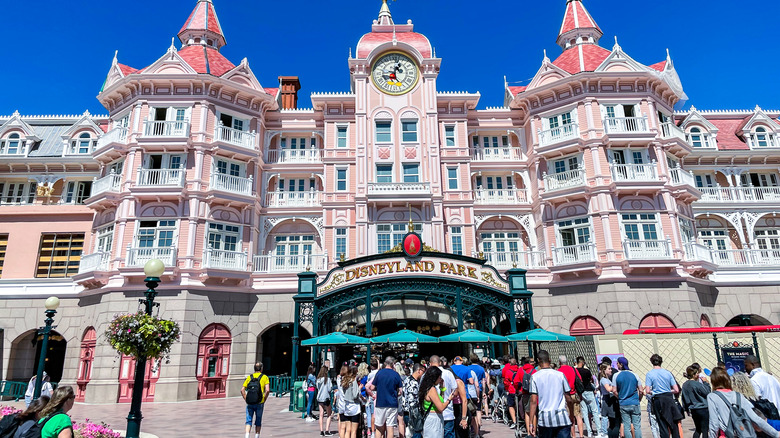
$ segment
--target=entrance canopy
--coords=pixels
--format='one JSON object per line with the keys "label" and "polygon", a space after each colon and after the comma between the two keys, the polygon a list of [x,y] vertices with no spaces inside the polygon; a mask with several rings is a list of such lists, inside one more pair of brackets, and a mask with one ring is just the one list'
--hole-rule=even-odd
{"label": "entrance canopy", "polygon": [[470,329],[462,332],[454,333],[439,338],[440,342],[449,342],[472,343],[502,342],[507,342],[508,338],[507,337],[495,334],[482,332],[477,330]]}
{"label": "entrance canopy", "polygon": [[346,334],[339,332],[335,332],[326,335],[313,338],[306,340],[301,343],[302,346],[317,346],[340,345],[362,345],[369,344],[369,339],[353,335]]}
{"label": "entrance canopy", "polygon": [[527,332],[511,335],[507,337],[509,341],[522,342],[575,342],[576,338],[572,336],[561,334],[540,329],[536,329]]}
{"label": "entrance canopy", "polygon": [[414,332],[410,330],[400,330],[400,331],[387,335],[382,335],[371,338],[371,344],[396,343],[403,343],[407,344],[420,343],[438,343],[439,339],[435,337]]}

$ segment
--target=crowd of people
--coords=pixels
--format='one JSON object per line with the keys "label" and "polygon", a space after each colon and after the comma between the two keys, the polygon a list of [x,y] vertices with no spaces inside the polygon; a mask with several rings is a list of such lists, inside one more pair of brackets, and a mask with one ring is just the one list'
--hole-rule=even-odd
{"label": "crowd of people", "polygon": [[68,413],[72,408],[75,401],[75,396],[72,386],[60,386],[50,391],[51,395],[42,395],[38,398],[26,400],[27,409],[18,414],[5,416],[0,423],[0,437],[19,438],[35,437],[50,438],[74,438],[72,422]]}
{"label": "crowd of people", "polygon": [[[628,359],[621,357],[614,362],[605,356],[596,370],[590,371],[583,357],[578,357],[571,366],[566,355],[553,361],[547,351],[541,350],[534,357],[494,359],[456,356],[449,362],[446,357],[434,356],[419,361],[372,358],[369,363],[345,362],[333,380],[328,361],[318,370],[311,365],[305,383],[307,395],[306,421],[319,421],[320,436],[393,438],[468,438],[481,436],[483,421],[503,422],[518,436],[546,438],[586,437],[611,438],[642,438],[642,418],[647,417],[653,438],[684,437],[681,420],[688,414],[695,425],[694,438],[742,438],[760,436],[780,438],[780,416],[776,407],[780,405],[780,381],[762,369],[758,357],[745,357],[745,372],[728,371],[721,362],[711,371],[695,363],[687,367],[679,380],[663,366],[663,358],[655,353],[648,359],[652,368],[643,377],[631,370]],[[260,400],[264,401],[268,394],[267,376],[262,382]],[[247,407],[247,438],[252,418]],[[261,377],[260,373],[251,375],[244,384]],[[319,407],[319,418],[314,415],[315,402]],[[333,422],[338,423],[337,432],[330,430]],[[641,407],[643,399],[647,400],[645,413]],[[261,363],[254,370],[262,371]]]}

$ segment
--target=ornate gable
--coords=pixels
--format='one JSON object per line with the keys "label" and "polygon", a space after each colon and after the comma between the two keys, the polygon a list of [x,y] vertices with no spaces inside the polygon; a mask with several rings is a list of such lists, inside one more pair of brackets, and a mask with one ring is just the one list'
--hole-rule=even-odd
{"label": "ornate gable", "polygon": [[738,128],[737,133],[745,136],[749,135],[755,126],[756,125],[762,125],[767,127],[772,132],[780,132],[780,126],[777,121],[767,114],[757,105],[754,110],[753,115],[747,118],[740,130]]}
{"label": "ornate gable", "polygon": [[234,68],[223,75],[223,78],[253,89],[266,92],[264,88],[261,85],[248,64],[247,58],[244,58],[239,65]]}
{"label": "ornate gable", "polygon": [[86,127],[90,129],[97,135],[103,134],[103,131],[98,124],[95,123],[90,114],[89,111],[85,111],[81,117],[67,130],[62,133],[62,139],[68,139],[73,136],[74,133],[81,129]]}
{"label": "ornate gable", "polygon": [[36,135],[35,130],[27,123],[22,119],[18,111],[15,111],[9,120],[3,124],[0,128],[0,135],[2,135],[9,130],[15,128],[20,129],[24,133],[26,137],[30,138],[34,138]]}
{"label": "ornate gable", "polygon": [[719,129],[698,112],[698,111],[695,107],[691,107],[690,112],[682,122],[680,126],[684,130],[686,130],[687,126],[691,124],[699,124],[703,126],[713,135],[717,134]]}
{"label": "ornate gable", "polygon": [[567,77],[571,76],[571,74],[559,67],[553,64],[547,56],[546,50],[541,67],[527,87],[527,90],[539,87],[551,82]]}
{"label": "ornate gable", "polygon": [[624,52],[617,41],[617,37],[615,37],[615,44],[609,56],[596,68],[596,72],[642,72],[650,70],[647,67],[636,61]]}
{"label": "ornate gable", "polygon": [[186,62],[178,53],[173,43],[165,54],[151,65],[144,70],[144,73],[153,74],[197,74],[197,71]]}

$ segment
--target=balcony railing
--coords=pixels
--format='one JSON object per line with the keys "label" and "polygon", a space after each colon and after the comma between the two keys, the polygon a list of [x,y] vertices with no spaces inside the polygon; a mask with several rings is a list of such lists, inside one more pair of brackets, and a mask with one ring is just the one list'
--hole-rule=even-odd
{"label": "balcony railing", "polygon": [[672,185],[687,185],[695,187],[695,180],[693,174],[679,167],[675,167],[670,170],[670,181]]}
{"label": "balcony railing", "polygon": [[521,159],[521,153],[518,148],[508,147],[481,147],[472,149],[472,161],[479,161],[492,162],[499,161],[516,161]]}
{"label": "balcony railing", "polygon": [[185,179],[185,169],[149,169],[139,168],[138,173],[138,186],[158,186],[183,187]]}
{"label": "balcony railing", "polygon": [[627,259],[634,260],[646,260],[671,259],[673,255],[672,253],[671,240],[625,240],[623,243],[624,247],[624,251]]}
{"label": "balcony railing", "polygon": [[218,125],[215,130],[215,141],[219,141],[238,146],[252,150],[256,150],[256,133],[243,131],[231,128],[223,125]]}
{"label": "balcony railing", "polygon": [[301,191],[299,192],[269,192],[266,196],[266,207],[312,207],[321,205],[322,192],[318,191]]}
{"label": "balcony railing", "polygon": [[146,121],[144,124],[144,137],[185,137],[189,136],[190,123],[187,121]]}
{"label": "balcony railing", "polygon": [[413,183],[397,182],[395,183],[368,183],[368,194],[371,195],[427,195],[431,193],[431,188],[430,183]]}
{"label": "balcony railing", "polygon": [[121,178],[121,174],[116,174],[112,172],[112,173],[102,178],[98,179],[96,178],[93,180],[91,196],[95,196],[107,192],[118,193],[120,190]]}
{"label": "balcony railing", "polygon": [[516,267],[525,268],[542,268],[546,267],[545,260],[545,255],[544,251],[523,251],[521,252],[487,252],[472,255],[475,257],[481,256],[488,264],[498,269],[511,269]]}
{"label": "balcony railing", "polygon": [[123,127],[117,127],[104,134],[98,139],[96,147],[98,150],[112,143],[119,143],[124,144],[127,142],[128,132],[127,128]]}
{"label": "balcony railing", "polygon": [[578,124],[573,123],[564,125],[554,128],[538,132],[540,146],[545,146],[557,143],[565,140],[577,138],[579,137],[579,131]]}
{"label": "balcony railing", "polygon": [[267,151],[266,162],[271,164],[280,163],[320,163],[322,160],[322,150],[318,149],[271,149]]}
{"label": "balcony railing", "polygon": [[527,191],[524,189],[476,189],[474,192],[475,200],[475,204],[484,205],[513,205],[527,203],[528,201]]}
{"label": "balcony railing", "polygon": [[248,196],[252,196],[253,180],[252,176],[247,178],[217,173],[213,173],[210,178],[210,189],[230,193]]}
{"label": "balcony railing", "polygon": [[776,202],[780,201],[780,187],[757,187],[743,186],[741,187],[700,187],[699,189],[702,193],[701,201],[708,202],[721,202],[725,203],[734,202]]}
{"label": "balcony railing", "polygon": [[557,247],[552,247],[553,262],[555,266],[560,266],[585,263],[592,263],[596,261],[596,248],[594,243],[586,243],[577,245]]}
{"label": "balcony railing", "polygon": [[691,242],[684,243],[685,259],[687,261],[700,261],[713,262],[712,253],[709,247],[697,243]]}
{"label": "balcony railing", "polygon": [[738,249],[734,250],[711,250],[711,255],[713,263],[726,267],[757,266],[780,266],[780,249]]}
{"label": "balcony railing", "polygon": [[662,139],[669,139],[676,138],[686,142],[686,136],[684,131],[678,126],[671,122],[660,123],[661,130],[660,133]]}
{"label": "balcony railing", "polygon": [[543,173],[543,178],[545,187],[545,191],[549,192],[572,187],[583,186],[585,183],[585,173],[584,169],[574,169],[569,171],[551,174]]}
{"label": "balcony railing", "polygon": [[258,255],[253,257],[253,272],[262,273],[296,273],[305,271],[308,269],[312,271],[323,271],[327,270],[328,260],[327,254],[322,254],[284,255],[277,255],[270,254],[266,255]]}
{"label": "balcony railing", "polygon": [[143,267],[149,260],[158,259],[162,261],[166,267],[174,267],[176,263],[177,248],[173,247],[145,247],[141,248],[127,247],[127,259],[126,266],[131,267]]}
{"label": "balcony railing", "polygon": [[109,266],[110,253],[102,251],[82,256],[79,265],[79,273],[83,273],[97,271],[107,271]]}
{"label": "balcony railing", "polygon": [[610,164],[613,180],[618,182],[627,181],[658,181],[657,164],[654,162],[650,164]]}
{"label": "balcony railing", "polygon": [[641,133],[648,132],[647,117],[615,117],[613,118],[608,118],[604,119],[604,126],[607,134],[632,133]]}
{"label": "balcony railing", "polygon": [[203,266],[207,268],[233,270],[246,272],[247,266],[248,256],[246,252],[221,250],[209,248],[204,251],[204,257]]}

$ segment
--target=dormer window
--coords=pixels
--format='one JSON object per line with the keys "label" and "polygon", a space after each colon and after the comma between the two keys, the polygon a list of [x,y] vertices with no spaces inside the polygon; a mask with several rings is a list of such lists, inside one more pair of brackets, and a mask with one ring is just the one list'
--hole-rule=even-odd
{"label": "dormer window", "polygon": [[70,145],[69,154],[74,155],[82,155],[89,154],[93,151],[97,141],[93,139],[90,133],[86,132],[80,134],[78,138],[72,140]]}
{"label": "dormer window", "polygon": [[687,138],[692,147],[697,148],[709,148],[713,146],[711,146],[709,133],[705,131],[698,127],[692,127],[689,131]]}
{"label": "dormer window", "polygon": [[753,146],[758,147],[776,147],[774,135],[768,132],[766,128],[762,126],[756,127],[752,136],[752,140]]}
{"label": "dormer window", "polygon": [[19,134],[15,133],[9,135],[6,139],[0,141],[0,155],[24,155],[25,146],[24,145],[24,140],[22,140]]}

